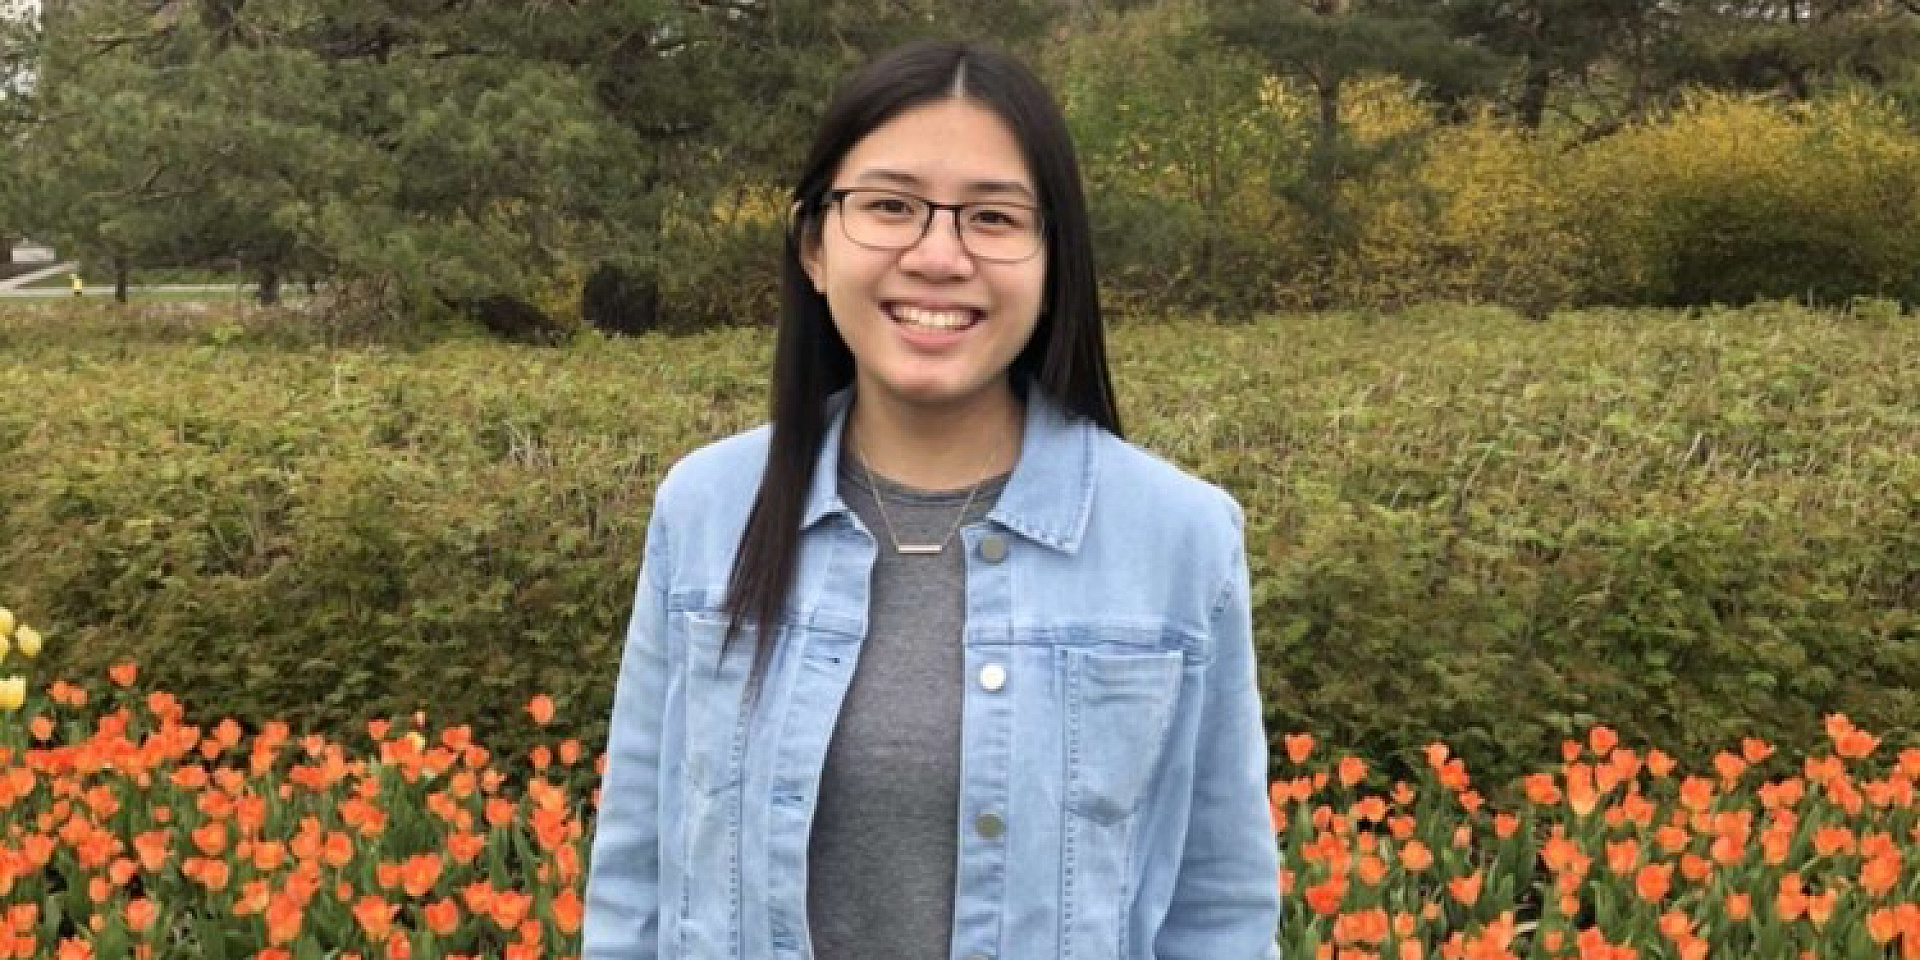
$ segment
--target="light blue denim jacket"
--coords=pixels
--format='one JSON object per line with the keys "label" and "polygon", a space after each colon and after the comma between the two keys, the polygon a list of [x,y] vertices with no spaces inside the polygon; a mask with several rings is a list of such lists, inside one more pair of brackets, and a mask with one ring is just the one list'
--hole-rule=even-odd
{"label": "light blue denim jacket", "polygon": [[[1279,903],[1240,511],[1231,498],[1049,402],[1030,389],[1022,453],[987,519],[962,529],[967,561],[960,825],[951,960],[1274,960]],[[721,660],[722,604],[731,564],[767,455],[766,426],[701,449],[674,466],[657,490],[633,617],[619,673],[587,884],[584,960],[804,960],[809,957],[805,852],[827,744],[862,647],[877,543],[835,491],[847,399],[839,394],[806,501],[796,583],[761,685],[747,710],[751,643],[735,642]]]}

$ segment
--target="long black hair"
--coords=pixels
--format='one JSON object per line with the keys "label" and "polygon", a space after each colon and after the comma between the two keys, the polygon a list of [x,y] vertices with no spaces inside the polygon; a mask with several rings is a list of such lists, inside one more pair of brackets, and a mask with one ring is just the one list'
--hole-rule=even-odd
{"label": "long black hair", "polygon": [[[854,358],[832,321],[825,297],[815,290],[802,266],[802,254],[820,241],[829,191],[843,159],[866,135],[912,107],[960,97],[991,110],[1010,128],[1035,179],[1045,227],[1046,269],[1041,314],[1032,336],[1011,364],[1011,379],[1119,436],[1121,427],[1108,368],[1084,194],[1065,118],[1041,81],[1023,64],[1004,52],[964,42],[922,41],[895,49],[861,69],[830,103],[794,190],[782,264],[781,309],[771,381],[772,434],[767,464],[734,560],[725,606],[731,621],[726,638],[730,644],[744,624],[777,625],[784,614],[796,568],[802,516],[818,453],[829,425],[827,406],[830,395],[854,382]],[[774,632],[769,626],[756,653],[765,656]]]}

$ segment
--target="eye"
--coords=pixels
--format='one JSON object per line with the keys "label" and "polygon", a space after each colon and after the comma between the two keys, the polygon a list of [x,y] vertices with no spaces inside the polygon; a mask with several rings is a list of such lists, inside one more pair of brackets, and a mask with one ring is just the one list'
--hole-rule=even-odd
{"label": "eye", "polygon": [[878,217],[908,219],[918,215],[920,205],[910,198],[891,194],[856,194],[856,205],[860,212]]}
{"label": "eye", "polygon": [[996,232],[1015,232],[1028,229],[1033,221],[1033,217],[1030,211],[1018,206],[984,206],[972,208],[968,217],[969,226],[979,229]]}

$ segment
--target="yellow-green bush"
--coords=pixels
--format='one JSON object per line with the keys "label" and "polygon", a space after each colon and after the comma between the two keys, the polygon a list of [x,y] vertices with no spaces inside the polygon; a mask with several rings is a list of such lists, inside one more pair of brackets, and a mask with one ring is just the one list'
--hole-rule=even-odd
{"label": "yellow-green bush", "polygon": [[1582,238],[1572,229],[1571,205],[1557,183],[1558,154],[1552,144],[1483,110],[1460,125],[1437,125],[1404,84],[1376,80],[1356,87],[1347,110],[1357,139],[1365,146],[1397,138],[1417,142],[1407,160],[1377,168],[1346,189],[1355,242],[1333,261],[1329,275],[1314,280],[1326,286],[1333,302],[1394,307],[1433,301],[1503,304],[1535,317],[1575,300]]}
{"label": "yellow-green bush", "polygon": [[1044,64],[1061,95],[1081,160],[1106,298],[1121,312],[1147,316],[1185,308],[1219,308],[1240,314],[1271,303],[1273,288],[1303,269],[1312,256],[1296,210],[1283,199],[1286,186],[1300,176],[1305,149],[1301,100],[1281,94],[1247,54],[1222,47],[1207,38],[1203,9],[1191,0],[1175,0],[1102,15],[1097,26],[1073,36]]}
{"label": "yellow-green bush", "polygon": [[1565,180],[1578,194],[1580,228],[1589,239],[1588,279],[1597,298],[1620,303],[1741,303],[1763,298],[1808,298],[1833,304],[1861,294],[1920,300],[1920,139],[1891,103],[1868,93],[1848,91],[1809,103],[1783,103],[1763,98],[1715,93],[1692,94],[1671,112],[1597,141],[1574,155]]}

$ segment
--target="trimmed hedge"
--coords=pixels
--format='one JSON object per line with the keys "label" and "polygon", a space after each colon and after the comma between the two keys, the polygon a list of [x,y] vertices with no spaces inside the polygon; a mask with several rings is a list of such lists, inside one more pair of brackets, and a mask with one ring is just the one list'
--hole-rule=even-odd
{"label": "trimmed hedge", "polygon": [[[1899,742],[1920,722],[1920,376],[1920,324],[1879,303],[1841,315],[1772,304],[1719,313],[1589,312],[1532,324],[1500,311],[1426,308],[1395,315],[1282,316],[1244,325],[1122,325],[1113,333],[1117,377],[1134,440],[1230,488],[1245,506],[1270,730],[1309,730],[1410,770],[1428,740],[1452,743],[1486,784],[1512,776],[1596,719],[1697,762],[1738,735],[1761,736],[1796,754],[1820,741],[1820,716],[1837,710]],[[48,628],[48,676],[87,674],[128,658],[193,707],[331,731],[418,708],[514,751],[513,706],[546,691],[590,743],[601,737],[652,484],[678,455],[762,417],[770,335],[751,328],[613,342],[591,334],[559,351],[449,341],[415,352],[322,348],[195,317],[109,314],[65,304],[0,316],[0,600]]]}

